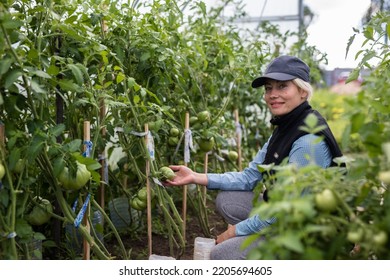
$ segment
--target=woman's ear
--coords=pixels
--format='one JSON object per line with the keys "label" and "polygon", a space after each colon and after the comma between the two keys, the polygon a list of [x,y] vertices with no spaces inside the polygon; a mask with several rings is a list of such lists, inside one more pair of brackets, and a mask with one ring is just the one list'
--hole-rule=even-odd
{"label": "woman's ear", "polygon": [[307,91],[303,90],[304,89],[300,89],[301,99],[308,99],[308,95]]}

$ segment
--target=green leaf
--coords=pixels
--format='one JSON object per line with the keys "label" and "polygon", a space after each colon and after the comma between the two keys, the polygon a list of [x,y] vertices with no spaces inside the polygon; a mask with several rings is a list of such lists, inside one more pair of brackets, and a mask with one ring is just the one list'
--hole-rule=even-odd
{"label": "green leaf", "polygon": [[346,50],[345,51],[345,58],[347,58],[349,50],[349,49],[351,46],[354,40],[355,40],[356,34],[354,34],[350,37],[349,37]]}
{"label": "green leaf", "polygon": [[61,134],[65,129],[65,125],[63,124],[59,124],[49,129],[50,133],[56,137],[60,135],[61,135]]}
{"label": "green leaf", "polygon": [[368,26],[364,29],[363,33],[365,37],[371,40],[375,39],[374,38],[373,33],[374,35],[374,31],[373,27],[369,26]]}
{"label": "green leaf", "polygon": [[63,157],[59,157],[55,159],[53,163],[53,171],[55,176],[57,176],[61,173],[65,166],[66,165],[64,160]]}
{"label": "green leaf", "polygon": [[78,92],[80,89],[81,88],[77,85],[71,80],[66,80],[64,79],[60,81],[59,84],[62,90],[67,91],[71,91]]}
{"label": "green leaf", "polygon": [[129,77],[127,80],[127,85],[129,89],[132,89],[136,83],[134,78],[133,77]]}
{"label": "green leaf", "polygon": [[2,26],[6,29],[17,29],[24,24],[23,23],[22,21],[14,20],[6,20],[2,22]]}
{"label": "green leaf", "polygon": [[42,133],[39,133],[35,135],[34,136],[28,150],[27,151],[27,157],[29,161],[33,162],[43,149],[46,138],[44,137]]}
{"label": "green leaf", "polygon": [[51,77],[49,74],[43,71],[39,70],[36,70],[32,73],[39,77],[47,79],[50,79]]}
{"label": "green leaf", "polygon": [[33,92],[38,93],[46,93],[46,89],[43,87],[38,83],[34,80],[31,80],[31,87],[33,91]]}
{"label": "green leaf", "polygon": [[296,233],[289,232],[281,236],[277,239],[278,243],[282,245],[288,249],[298,253],[303,253],[304,251],[304,247],[299,237]]}
{"label": "green leaf", "polygon": [[20,70],[13,70],[5,77],[4,87],[8,89],[11,85],[13,85],[16,80],[20,77],[21,77],[22,73]]}
{"label": "green leaf", "polygon": [[12,149],[9,155],[9,159],[10,169],[13,169],[16,165],[16,164],[21,157],[21,150],[18,148],[14,148],[16,149]]}
{"label": "green leaf", "polygon": [[60,71],[58,67],[54,65],[50,65],[48,69],[47,68],[47,72],[50,76],[51,75],[55,76],[59,74]]}
{"label": "green leaf", "polygon": [[116,83],[118,84],[122,82],[126,77],[124,73],[120,72],[119,72],[116,77]]}
{"label": "green leaf", "polygon": [[72,72],[78,85],[82,85],[84,82],[84,78],[82,72],[77,65],[73,64],[68,64],[67,66]]}
{"label": "green leaf", "polygon": [[346,83],[348,83],[352,81],[354,81],[358,79],[360,74],[360,69],[356,68],[353,70],[352,70],[348,77],[346,81]]}
{"label": "green leaf", "polygon": [[359,112],[352,115],[351,120],[351,133],[357,133],[360,129],[364,123],[366,117],[364,113]]}
{"label": "green leaf", "polygon": [[20,218],[16,220],[16,226],[15,224],[16,231],[18,238],[27,239],[32,237],[34,232],[31,226],[32,225],[29,225],[25,219]]}
{"label": "green leaf", "polygon": [[390,35],[390,25],[388,22],[386,25],[386,30],[387,36],[389,39]]}
{"label": "green leaf", "polygon": [[2,75],[6,73],[9,69],[13,61],[11,58],[5,58],[0,60],[0,75]]}
{"label": "green leaf", "polygon": [[134,104],[138,104],[139,103],[141,98],[140,99],[139,95],[135,95],[133,98],[133,100]]}
{"label": "green leaf", "polygon": [[82,140],[80,139],[75,139],[63,146],[66,152],[67,151],[71,153],[73,153],[77,151],[80,151],[81,146],[82,142]]}

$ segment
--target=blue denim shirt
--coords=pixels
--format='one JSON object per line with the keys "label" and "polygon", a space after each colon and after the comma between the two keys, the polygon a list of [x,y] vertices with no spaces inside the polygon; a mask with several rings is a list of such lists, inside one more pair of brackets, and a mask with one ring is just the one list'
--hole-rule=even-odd
{"label": "blue denim shirt", "polygon": [[[229,191],[238,190],[245,191],[243,190],[252,191],[262,179],[262,175],[257,166],[263,163],[267,151],[268,141],[257,154],[253,160],[249,164],[242,172],[229,172],[221,174],[217,174],[211,173],[207,174],[208,178],[208,183],[207,188],[211,190],[220,190]],[[319,142],[317,140],[319,136],[308,134],[301,137],[295,141],[289,154],[289,163],[294,164],[299,167],[307,165],[310,163],[309,159],[319,166],[326,168],[331,164],[332,156],[327,144],[323,140]],[[275,218],[263,220],[257,215],[254,215],[236,224],[236,235],[238,236],[249,235],[257,232],[275,222]]]}

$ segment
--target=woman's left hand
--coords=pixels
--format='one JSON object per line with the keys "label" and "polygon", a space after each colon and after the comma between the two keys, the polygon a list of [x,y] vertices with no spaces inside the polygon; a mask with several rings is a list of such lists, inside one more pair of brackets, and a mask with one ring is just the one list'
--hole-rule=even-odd
{"label": "woman's left hand", "polygon": [[232,238],[236,236],[235,231],[235,225],[228,225],[228,229],[226,231],[219,235],[217,237],[216,243],[218,244],[228,239]]}

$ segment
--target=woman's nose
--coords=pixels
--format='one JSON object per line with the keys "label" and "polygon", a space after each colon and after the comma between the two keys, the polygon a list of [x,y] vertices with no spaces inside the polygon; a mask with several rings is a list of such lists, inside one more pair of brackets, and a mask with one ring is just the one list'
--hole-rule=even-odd
{"label": "woman's nose", "polygon": [[269,98],[273,99],[278,97],[279,95],[278,91],[274,89],[270,89],[268,93]]}

